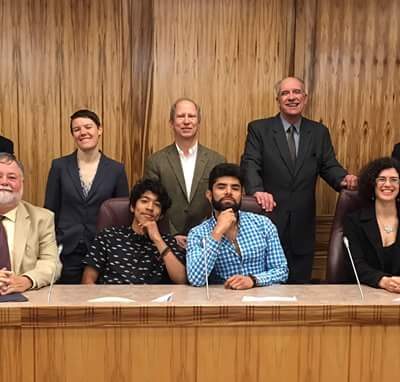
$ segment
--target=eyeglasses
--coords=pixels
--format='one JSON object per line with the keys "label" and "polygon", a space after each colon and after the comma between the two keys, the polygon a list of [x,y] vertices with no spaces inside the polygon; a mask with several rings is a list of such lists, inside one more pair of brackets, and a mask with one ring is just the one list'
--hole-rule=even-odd
{"label": "eyeglasses", "polygon": [[376,184],[380,186],[385,185],[387,181],[388,182],[392,185],[399,185],[400,179],[399,181],[399,177],[377,177],[376,180]]}

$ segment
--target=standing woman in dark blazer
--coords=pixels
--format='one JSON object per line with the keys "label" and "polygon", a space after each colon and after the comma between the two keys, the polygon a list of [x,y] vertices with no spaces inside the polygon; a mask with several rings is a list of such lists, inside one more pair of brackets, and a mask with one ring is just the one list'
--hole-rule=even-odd
{"label": "standing woman in dark blazer", "polygon": [[124,165],[109,158],[99,151],[98,144],[103,131],[99,118],[94,112],[87,110],[80,110],[71,115],[70,130],[77,148],[72,154],[53,160],[48,178],[45,201],[45,207],[55,212],[55,220],[57,240],[58,244],[63,244],[63,250],[61,257],[63,268],[59,283],[68,284],[77,284],[81,282],[83,270],[82,258],[86,254],[88,246],[94,237],[98,211],[103,201],[115,197],[128,196],[128,184]]}
{"label": "standing woman in dark blazer", "polygon": [[399,217],[399,187],[400,163],[395,159],[387,157],[377,159],[371,162],[363,169],[359,178],[359,195],[367,206],[347,216],[344,223],[344,235],[348,237],[351,250],[360,280],[364,284],[385,289],[391,292],[400,293],[400,252]]}

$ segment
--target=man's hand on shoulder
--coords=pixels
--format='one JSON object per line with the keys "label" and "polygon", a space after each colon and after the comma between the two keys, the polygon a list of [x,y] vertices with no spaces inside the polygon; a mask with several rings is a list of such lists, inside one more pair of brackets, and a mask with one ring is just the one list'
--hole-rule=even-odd
{"label": "man's hand on shoulder", "polygon": [[258,203],[265,211],[270,212],[276,207],[276,202],[275,202],[272,194],[265,192],[255,192],[253,195],[256,199]]}
{"label": "man's hand on shoulder", "polygon": [[346,188],[350,190],[356,190],[358,186],[358,177],[354,175],[348,174],[343,179],[340,184],[343,188]]}
{"label": "man's hand on shoulder", "polygon": [[241,290],[253,288],[255,286],[254,283],[253,279],[249,276],[238,275],[234,275],[229,278],[225,281],[224,286],[226,289],[230,289]]}

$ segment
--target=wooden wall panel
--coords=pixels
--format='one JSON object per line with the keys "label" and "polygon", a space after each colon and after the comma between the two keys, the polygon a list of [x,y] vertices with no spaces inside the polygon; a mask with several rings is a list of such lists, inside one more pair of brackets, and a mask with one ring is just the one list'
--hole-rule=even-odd
{"label": "wooden wall panel", "polygon": [[17,74],[18,84],[18,103],[17,107],[19,124],[18,128],[19,144],[19,157],[25,166],[24,198],[32,201],[41,203],[42,198],[37,197],[44,194],[45,181],[47,177],[49,160],[59,152],[60,142],[60,137],[58,128],[60,103],[58,87],[59,79],[58,70],[59,62],[57,58],[58,42],[57,36],[59,17],[59,12],[56,1],[32,1],[16,1],[14,10],[19,14],[16,34],[18,43],[19,70]]}
{"label": "wooden wall panel", "polygon": [[18,154],[18,98],[18,94],[17,73],[20,61],[17,38],[18,38],[18,28],[16,24],[19,16],[13,10],[9,2],[0,1],[0,92],[0,134],[10,138],[14,141],[14,150]]}
{"label": "wooden wall panel", "polygon": [[150,120],[148,146],[151,153],[171,142],[172,138],[168,125],[169,109],[174,100],[183,96],[193,98],[201,105],[202,113],[201,142],[225,155],[229,161],[238,162],[243,151],[247,121],[277,112],[272,86],[277,80],[288,73],[291,59],[294,16],[292,1],[272,1],[224,0],[220,1],[174,0],[156,0],[154,7],[155,33],[153,92],[152,114]]}
{"label": "wooden wall panel", "polygon": [[[390,154],[394,143],[400,140],[400,118],[397,111],[400,106],[398,79],[400,72],[399,50],[400,46],[400,4],[397,0],[379,1],[374,0],[360,1],[356,0],[312,1],[297,1],[297,15],[296,34],[301,42],[296,47],[295,73],[305,77],[310,95],[308,113],[313,119],[321,120],[329,127],[339,161],[352,172],[357,173],[360,167],[373,158]],[[335,194],[325,185],[320,184],[318,188],[318,214],[330,214],[334,211]]]}

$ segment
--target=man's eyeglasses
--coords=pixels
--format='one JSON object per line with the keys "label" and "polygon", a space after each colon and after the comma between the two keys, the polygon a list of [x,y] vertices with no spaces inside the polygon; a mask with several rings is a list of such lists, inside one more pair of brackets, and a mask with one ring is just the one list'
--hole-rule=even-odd
{"label": "man's eyeglasses", "polygon": [[381,186],[387,183],[385,182],[389,182],[392,185],[399,185],[400,179],[399,181],[399,177],[377,177],[376,180],[376,184],[380,186]]}

